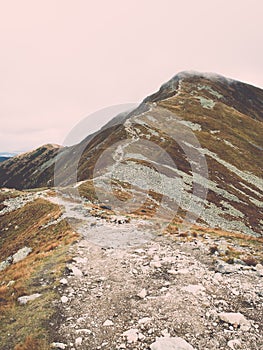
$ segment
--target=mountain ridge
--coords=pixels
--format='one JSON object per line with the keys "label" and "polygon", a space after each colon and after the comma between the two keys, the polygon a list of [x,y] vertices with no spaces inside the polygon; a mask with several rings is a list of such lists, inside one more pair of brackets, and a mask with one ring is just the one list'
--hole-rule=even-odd
{"label": "mountain ridge", "polygon": [[[207,214],[199,219],[209,225],[261,236],[263,222],[262,205],[263,191],[262,178],[262,151],[263,115],[262,110],[263,90],[244,83],[228,79],[214,74],[185,72],[181,72],[167,82],[155,93],[145,98],[137,108],[110,122],[99,131],[87,137],[77,145],[58,149],[42,149],[32,153],[26,160],[22,155],[22,168],[20,161],[16,164],[9,161],[0,166],[0,184],[7,187],[12,186],[21,189],[25,188],[54,186],[54,169],[58,186],[71,186],[75,183],[92,179],[95,167],[103,152],[119,142],[139,139],[155,143],[171,156],[179,170],[168,176],[168,169],[161,158],[157,159],[164,181],[169,183],[174,176],[180,177],[184,184],[183,196],[185,203],[193,186],[190,162],[185,153],[204,154],[208,168],[208,179],[199,179],[199,187],[208,186],[208,194],[203,203]],[[126,168],[122,167],[123,173],[115,180],[119,182],[120,190],[124,193],[123,174],[128,172],[133,175],[133,179],[144,178],[149,169],[136,154],[134,159],[129,159]],[[170,131],[187,127],[200,143],[199,147],[183,140],[180,146],[169,136]],[[85,194],[85,184],[79,187],[82,195],[90,199],[90,190]],[[152,188],[155,198],[160,190],[153,182]],[[158,194],[171,198],[171,191]],[[138,181],[136,188],[143,192],[143,187]],[[18,167],[23,180],[14,172]],[[182,212],[187,210],[186,203]],[[144,169],[139,171],[138,166]],[[178,131],[176,137],[180,137]],[[26,170],[21,172],[24,166]],[[43,155],[38,157],[38,153]]]}

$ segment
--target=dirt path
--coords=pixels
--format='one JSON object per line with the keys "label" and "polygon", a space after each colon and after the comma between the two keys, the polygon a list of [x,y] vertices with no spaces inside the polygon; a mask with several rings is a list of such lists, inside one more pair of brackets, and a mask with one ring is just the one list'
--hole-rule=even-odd
{"label": "dirt path", "polygon": [[[55,302],[61,317],[56,340],[53,346],[57,348],[94,350],[99,349],[155,349],[159,350],[194,349],[202,350],[221,349],[248,349],[252,350],[263,349],[262,323],[263,307],[263,278],[255,268],[237,264],[215,268],[209,249],[209,239],[202,241],[197,239],[190,242],[180,242],[168,237],[158,236],[147,227],[144,231],[142,221],[121,224],[109,223],[84,212],[82,207],[67,201],[60,204],[66,206],[65,214],[69,220],[79,219],[78,229],[83,238],[71,248],[72,261],[68,264],[65,276],[60,283],[59,291],[61,299]],[[231,317],[221,313],[242,313],[244,319],[231,321]],[[172,337],[182,337],[188,344],[181,347],[175,345],[179,340]],[[171,341],[173,345],[169,348],[164,342],[155,343],[158,336],[162,340]]]}

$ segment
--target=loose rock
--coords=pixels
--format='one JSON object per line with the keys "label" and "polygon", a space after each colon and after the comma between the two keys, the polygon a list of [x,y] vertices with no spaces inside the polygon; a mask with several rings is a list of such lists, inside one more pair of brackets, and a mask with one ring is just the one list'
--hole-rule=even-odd
{"label": "loose rock", "polygon": [[16,252],[13,256],[13,263],[16,263],[24,259],[32,252],[32,248],[27,247],[23,247],[25,248],[22,248]]}
{"label": "loose rock", "polygon": [[248,330],[250,327],[251,326],[250,321],[247,320],[243,314],[239,313],[227,313],[223,312],[219,314],[219,318],[223,321],[232,325],[236,327],[241,326],[239,327],[243,330]]}
{"label": "loose rock", "polygon": [[150,346],[150,349],[153,350],[194,350],[194,348],[188,343],[183,339],[179,337],[162,337],[164,338],[160,338]]}
{"label": "loose rock", "polygon": [[29,296],[22,296],[18,298],[18,302],[22,305],[24,305],[28,303],[26,302],[32,301],[40,297],[42,295],[38,293],[34,293],[36,294],[33,294]]}

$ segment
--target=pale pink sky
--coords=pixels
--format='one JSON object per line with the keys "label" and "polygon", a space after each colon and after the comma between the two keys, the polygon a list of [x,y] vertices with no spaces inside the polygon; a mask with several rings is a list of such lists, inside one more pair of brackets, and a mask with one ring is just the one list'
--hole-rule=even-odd
{"label": "pale pink sky", "polygon": [[[81,120],[88,115],[104,107],[124,103],[139,102],[178,72],[184,70],[192,70],[214,72],[263,87],[262,65],[263,59],[262,22],[263,4],[262,0],[140,0],[100,0],[96,1],[84,0],[0,0],[0,112],[1,118],[0,151],[28,150],[45,143],[62,143],[70,130]],[[96,130],[101,122],[91,121],[90,131]]]}

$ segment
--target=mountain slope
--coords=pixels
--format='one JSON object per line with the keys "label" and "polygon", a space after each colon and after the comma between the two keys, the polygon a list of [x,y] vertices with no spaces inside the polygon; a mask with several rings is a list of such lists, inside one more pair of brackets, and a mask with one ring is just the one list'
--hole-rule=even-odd
{"label": "mountain slope", "polygon": [[9,157],[8,157],[0,156],[0,163],[5,161],[9,159],[11,158]]}
{"label": "mountain slope", "polygon": [[4,187],[20,189],[31,188],[43,187],[48,185],[53,175],[52,169],[50,168],[50,164],[52,164],[61,146],[51,144],[47,144],[40,147],[33,151],[20,154],[9,159],[3,164],[1,164],[0,173],[0,186]]}
{"label": "mountain slope", "polygon": [[[263,223],[262,203],[263,195],[262,166],[263,104],[263,90],[244,83],[231,80],[216,75],[182,72],[161,87],[158,92],[146,98],[138,108],[124,116],[121,121],[102,129],[100,132],[88,137],[76,146],[65,148],[60,151],[56,150],[45,151],[43,155],[35,157],[33,162],[31,156],[15,158],[0,165],[0,185],[8,187],[28,188],[54,185],[54,168],[56,173],[56,185],[67,186],[93,177],[94,169],[102,155],[106,151],[96,186],[106,193],[109,189],[107,176],[111,175],[118,191],[128,197],[138,193],[149,192],[147,198],[150,204],[145,208],[142,198],[141,209],[143,213],[162,198],[164,211],[171,211],[171,216],[175,211],[175,207],[180,206],[176,213],[183,217],[190,212],[199,217],[199,221],[210,226],[256,235],[262,235]],[[87,184],[79,185],[80,193],[90,199],[96,197],[92,183],[87,192]],[[121,159],[117,162],[119,170],[112,173],[116,162],[117,148],[121,153]],[[159,177],[165,186],[160,186]],[[201,205],[197,199],[201,196]],[[152,165],[147,160],[150,156]],[[144,142],[141,146],[137,141]],[[197,192],[191,197],[192,191]],[[105,194],[104,199],[108,200]]]}

